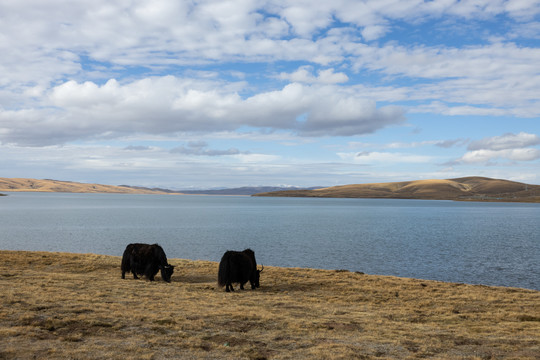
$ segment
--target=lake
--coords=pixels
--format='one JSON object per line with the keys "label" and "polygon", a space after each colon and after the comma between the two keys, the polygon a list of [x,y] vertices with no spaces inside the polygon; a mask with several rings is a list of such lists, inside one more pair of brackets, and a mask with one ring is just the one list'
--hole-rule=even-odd
{"label": "lake", "polygon": [[160,243],[169,258],[219,261],[226,249],[242,250],[249,247],[255,251],[258,263],[271,266],[340,269],[375,274],[477,284],[511,286],[540,290],[540,204],[460,202],[416,200],[285,198],[230,196],[202,196],[43,193],[10,193],[0,199],[0,249],[104,254],[121,256],[126,245],[132,242]]}

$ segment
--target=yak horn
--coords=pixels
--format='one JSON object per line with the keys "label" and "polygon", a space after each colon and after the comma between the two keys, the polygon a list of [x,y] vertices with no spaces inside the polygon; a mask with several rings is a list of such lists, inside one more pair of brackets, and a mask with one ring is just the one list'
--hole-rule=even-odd
{"label": "yak horn", "polygon": [[262,266],[260,272],[262,272],[264,268],[264,265],[260,265]]}

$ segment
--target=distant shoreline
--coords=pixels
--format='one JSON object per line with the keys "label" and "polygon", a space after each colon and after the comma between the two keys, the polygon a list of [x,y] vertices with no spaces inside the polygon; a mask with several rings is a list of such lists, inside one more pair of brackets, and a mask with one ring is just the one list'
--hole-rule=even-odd
{"label": "distant shoreline", "polygon": [[310,198],[317,198],[352,199],[395,200],[412,200],[435,201],[475,202],[490,203],[524,203],[533,204],[540,203],[540,199],[513,199],[509,198],[503,199],[487,199],[473,198],[459,199],[415,198],[393,197],[367,197],[319,196],[302,196],[266,195],[255,194],[253,195],[233,194],[196,194],[172,193],[157,193],[135,192],[131,193],[117,192],[86,192],[82,191],[78,192],[68,191],[54,191],[26,190],[12,190],[10,191],[4,191],[4,193],[0,193],[0,196],[8,196],[12,193],[51,193],[66,194],[102,194],[125,195],[160,195],[195,196],[208,196],[231,197],[281,197]]}
{"label": "distant shoreline", "polygon": [[[44,192],[67,193],[106,193],[129,194],[180,195],[248,196],[273,197],[305,197],[338,198],[389,199],[440,200],[484,202],[535,203],[540,203],[540,185],[533,185],[505,180],[480,177],[467,177],[463,178],[442,180],[436,179],[386,183],[354,184],[322,188],[300,189],[271,191],[255,193],[256,190],[270,187],[239,188],[220,190],[193,192],[184,192],[158,188],[135,187],[127,185],[116,186],[112,185],[89,184],[47,179],[41,180],[17,178],[0,178],[0,192]],[[246,188],[253,192],[248,193]]]}

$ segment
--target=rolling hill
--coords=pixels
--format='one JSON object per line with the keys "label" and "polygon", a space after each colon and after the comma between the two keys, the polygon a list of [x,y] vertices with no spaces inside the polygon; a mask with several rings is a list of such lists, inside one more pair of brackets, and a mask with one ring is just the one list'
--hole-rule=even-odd
{"label": "rolling hill", "polygon": [[472,201],[488,201],[533,202],[540,203],[540,185],[533,185],[505,180],[480,177],[465,177],[461,178],[441,180],[439,179],[384,183],[356,184],[330,187],[312,190],[296,190],[260,193],[253,196],[309,197],[358,198],[384,198],[407,199],[451,200]]}
{"label": "rolling hill", "polygon": [[0,191],[9,192],[56,192],[79,193],[114,193],[137,194],[166,194],[167,192],[161,190],[157,190],[141,188],[134,188],[126,186],[118,186],[95,184],[91,184],[45,179],[41,180],[22,178],[0,178]]}

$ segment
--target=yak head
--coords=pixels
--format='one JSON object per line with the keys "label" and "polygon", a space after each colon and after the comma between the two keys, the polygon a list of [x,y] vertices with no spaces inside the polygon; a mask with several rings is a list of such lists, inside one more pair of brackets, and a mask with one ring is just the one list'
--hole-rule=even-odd
{"label": "yak head", "polygon": [[174,271],[174,266],[169,264],[167,264],[161,268],[161,275],[163,280],[167,282],[169,282],[171,281],[171,277]]}
{"label": "yak head", "polygon": [[261,270],[256,270],[255,275],[255,279],[254,286],[255,288],[259,288],[260,286],[260,275],[262,272],[264,268],[264,266],[262,266]]}

